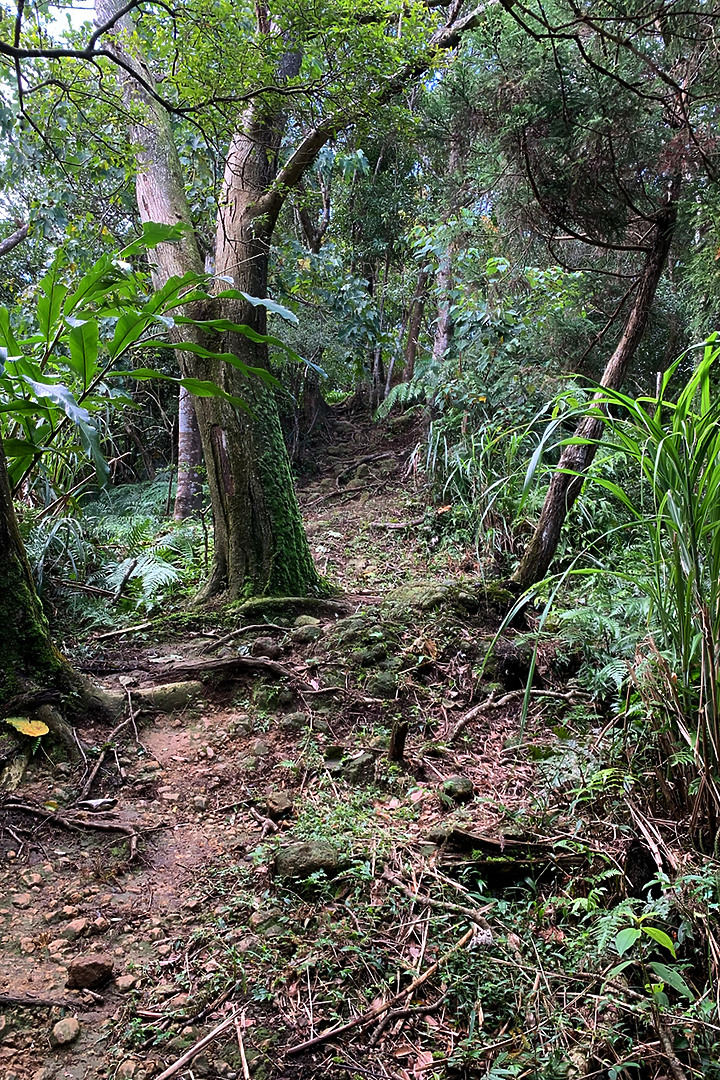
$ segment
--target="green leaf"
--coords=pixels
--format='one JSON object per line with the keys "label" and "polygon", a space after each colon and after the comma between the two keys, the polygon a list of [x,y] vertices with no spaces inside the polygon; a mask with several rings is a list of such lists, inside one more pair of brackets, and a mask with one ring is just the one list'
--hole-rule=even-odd
{"label": "green leaf", "polygon": [[643,932],[648,936],[657,942],[665,948],[675,957],[676,953],[675,946],[668,934],[658,928],[643,926]]}
{"label": "green leaf", "polygon": [[62,259],[57,257],[47,274],[41,280],[39,288],[41,294],[37,303],[37,317],[39,328],[44,340],[48,343],[53,335],[59,318],[63,302],[69,290],[67,286],[59,280]]}
{"label": "green leaf", "polygon": [[626,928],[618,933],[615,940],[615,944],[618,954],[622,955],[632,947],[641,935],[641,930],[634,928]]}
{"label": "green leaf", "polygon": [[695,995],[680,974],[675,970],[659,962],[651,962],[647,965],[667,984],[671,986],[689,1000],[693,1002]]}
{"label": "green leaf", "polygon": [[143,381],[156,379],[171,382],[184,387],[197,396],[222,398],[252,416],[252,412],[245,401],[239,397],[229,394],[214,382],[189,378],[181,378],[168,375],[156,369],[139,368],[131,370],[111,372],[108,377],[123,377]]}
{"label": "green leaf", "polygon": [[90,320],[74,327],[67,336],[70,353],[68,364],[83,382],[83,389],[87,389],[98,369],[97,361],[98,353],[98,324],[94,320]]}
{"label": "green leaf", "polygon": [[43,447],[27,440],[15,438],[4,438],[3,443],[5,453],[8,459],[23,458],[27,458],[43,452]]}
{"label": "green leaf", "polygon": [[238,290],[230,289],[218,293],[218,298],[239,299],[243,299],[249,303],[254,307],[263,306],[270,312],[277,314],[290,323],[294,325],[299,325],[298,317],[289,309],[269,298],[258,298]]}
{"label": "green leaf", "polygon": [[126,258],[150,250],[162,243],[180,241],[188,228],[185,224],[171,225],[153,222],[145,222],[142,226],[142,235],[136,239],[120,252],[120,258]]}
{"label": "green leaf", "polygon": [[35,380],[26,375],[22,375],[23,380],[28,384],[39,399],[46,398],[58,405],[67,416],[75,423],[90,422],[90,415],[84,407],[79,405],[71,391],[62,383],[46,383]]}
{"label": "green leaf", "polygon": [[114,285],[117,273],[109,256],[105,255],[101,257],[83,277],[75,291],[66,298],[63,309],[65,316],[70,315],[75,309],[101,294],[106,293]]}
{"label": "green leaf", "polygon": [[112,358],[117,358],[141,337],[149,321],[149,317],[145,315],[139,315],[134,312],[127,312],[118,319],[113,339],[107,348]]}
{"label": "green leaf", "polygon": [[10,322],[10,315],[8,309],[4,306],[0,306],[0,343],[7,351],[6,359],[15,356],[21,355],[21,349],[13,333]]}
{"label": "green leaf", "polygon": [[99,485],[103,488],[107,486],[110,478],[110,469],[102,450],[100,433],[94,422],[86,422],[80,421],[77,426],[83,447],[93,461]]}

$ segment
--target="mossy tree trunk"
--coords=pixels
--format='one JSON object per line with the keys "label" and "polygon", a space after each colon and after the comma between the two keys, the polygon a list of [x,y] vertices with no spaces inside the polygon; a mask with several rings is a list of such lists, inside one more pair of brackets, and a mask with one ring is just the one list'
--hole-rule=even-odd
{"label": "mossy tree trunk", "polygon": [[4,450],[0,438],[0,711],[8,701],[31,690],[51,688],[65,688],[69,682],[70,668],[52,643],[47,623],[38,598],[18,527],[12,499]]}

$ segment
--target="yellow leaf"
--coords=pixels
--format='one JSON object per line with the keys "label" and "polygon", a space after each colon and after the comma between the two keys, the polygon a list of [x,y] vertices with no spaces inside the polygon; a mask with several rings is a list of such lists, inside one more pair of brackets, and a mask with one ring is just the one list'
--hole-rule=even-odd
{"label": "yellow leaf", "polygon": [[25,717],[10,717],[5,719],[5,723],[9,724],[20,733],[32,737],[38,737],[47,734],[50,729],[44,722],[37,720],[31,720]]}

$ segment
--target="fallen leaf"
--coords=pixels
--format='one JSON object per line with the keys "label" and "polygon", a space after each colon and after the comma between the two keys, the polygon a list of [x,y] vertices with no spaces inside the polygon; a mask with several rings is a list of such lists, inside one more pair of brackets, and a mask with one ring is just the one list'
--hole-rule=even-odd
{"label": "fallen leaf", "polygon": [[9,717],[4,721],[20,733],[32,737],[38,737],[47,734],[50,729],[44,722],[37,720],[31,720],[26,717]]}
{"label": "fallen leaf", "polygon": [[419,1051],[415,1060],[413,1072],[416,1077],[424,1075],[425,1070],[431,1066],[434,1062],[433,1052],[429,1051]]}

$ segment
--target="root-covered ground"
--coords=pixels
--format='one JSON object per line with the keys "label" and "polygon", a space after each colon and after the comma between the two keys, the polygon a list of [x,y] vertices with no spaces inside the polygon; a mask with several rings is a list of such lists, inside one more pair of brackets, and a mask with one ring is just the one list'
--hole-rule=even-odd
{"label": "root-covered ground", "polygon": [[[109,728],[82,722],[77,730],[85,758],[54,764],[40,745],[20,786],[4,798],[0,852],[0,1074],[8,1080],[114,1077],[370,1078],[647,1076],[717,1076],[712,994],[697,1002],[703,952],[715,963],[713,875],[693,874],[681,832],[647,818],[641,793],[625,798],[618,770],[603,767],[613,727],[575,680],[574,660],[550,641],[541,648],[523,720],[532,655],[527,623],[500,628],[514,598],[478,576],[474,553],[443,543],[446,515],[406,479],[411,439],[348,426],[342,452],[300,493],[311,545],[322,572],[342,590],[332,605],[259,603],[235,612],[158,621],[141,632],[100,642],[86,664],[128,722],[108,746]],[[679,878],[675,891],[645,888],[660,872]],[[106,756],[90,790],[79,800],[102,747]],[[627,951],[618,948],[617,934],[639,929]]]}

